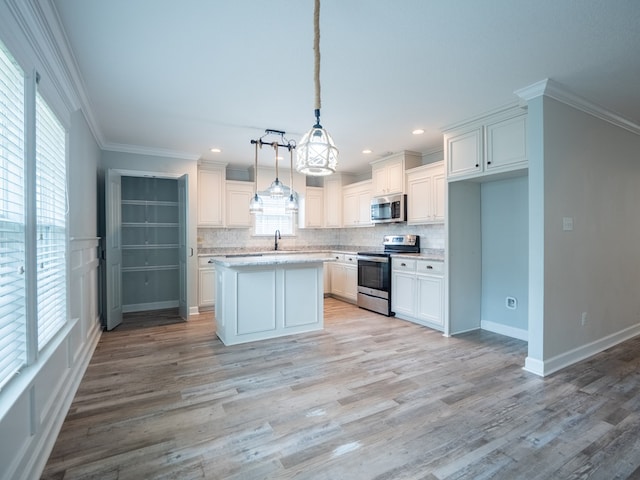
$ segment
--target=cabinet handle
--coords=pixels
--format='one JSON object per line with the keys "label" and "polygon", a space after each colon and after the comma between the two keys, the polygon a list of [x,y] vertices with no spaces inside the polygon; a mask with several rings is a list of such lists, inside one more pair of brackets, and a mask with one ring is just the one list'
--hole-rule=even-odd
{"label": "cabinet handle", "polygon": [[405,267],[406,265],[407,264],[403,262],[402,264],[401,262],[401,266]]}
{"label": "cabinet handle", "polygon": [[427,265],[427,267],[425,268],[429,269],[433,269],[433,266],[431,265]]}
{"label": "cabinet handle", "polygon": [[490,161],[488,161],[487,164],[489,165],[493,162]]}
{"label": "cabinet handle", "polygon": [[212,264],[214,263],[212,259],[209,259],[207,263]]}
{"label": "cabinet handle", "polygon": [[478,162],[477,164],[476,162],[475,167],[478,168],[479,166]]}

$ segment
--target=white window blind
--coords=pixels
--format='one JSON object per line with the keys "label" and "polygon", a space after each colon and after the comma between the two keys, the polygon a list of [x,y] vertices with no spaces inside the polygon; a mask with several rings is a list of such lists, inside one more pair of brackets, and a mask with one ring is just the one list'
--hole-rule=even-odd
{"label": "white window blind", "polygon": [[66,131],[38,93],[36,97],[36,198],[37,220],[37,264],[38,350],[42,349],[67,321],[66,294],[66,215],[67,211],[66,188]]}
{"label": "white window blind", "polygon": [[23,181],[24,157],[24,74],[0,43],[0,388],[26,363],[25,277],[24,272],[25,250],[24,186]]}
{"label": "white window blind", "polygon": [[280,231],[281,235],[294,235],[294,223],[295,215],[286,211],[285,207],[288,194],[283,198],[275,199],[271,198],[267,192],[258,192],[263,202],[263,212],[255,215],[255,235],[273,235],[276,230]]}

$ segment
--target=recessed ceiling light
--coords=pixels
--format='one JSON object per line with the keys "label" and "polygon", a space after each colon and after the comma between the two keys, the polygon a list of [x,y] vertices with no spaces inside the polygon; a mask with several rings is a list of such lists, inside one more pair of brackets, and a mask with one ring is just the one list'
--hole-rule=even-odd
{"label": "recessed ceiling light", "polygon": [[371,154],[372,152],[373,151],[369,149],[365,149],[361,152],[364,154]]}
{"label": "recessed ceiling light", "polygon": [[414,129],[412,132],[413,135],[419,135],[424,133],[424,129],[420,129],[420,128],[418,129]]}
{"label": "recessed ceiling light", "polygon": [[210,151],[214,153],[220,153],[223,151],[219,148],[213,147],[215,148],[211,148]]}

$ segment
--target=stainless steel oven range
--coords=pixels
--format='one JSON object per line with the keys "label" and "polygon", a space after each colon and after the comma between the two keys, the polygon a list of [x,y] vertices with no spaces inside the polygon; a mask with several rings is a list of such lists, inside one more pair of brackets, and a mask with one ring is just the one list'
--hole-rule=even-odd
{"label": "stainless steel oven range", "polygon": [[391,308],[391,253],[420,253],[419,235],[390,235],[383,238],[384,251],[358,252],[358,286],[357,303],[359,307],[389,316],[395,315]]}

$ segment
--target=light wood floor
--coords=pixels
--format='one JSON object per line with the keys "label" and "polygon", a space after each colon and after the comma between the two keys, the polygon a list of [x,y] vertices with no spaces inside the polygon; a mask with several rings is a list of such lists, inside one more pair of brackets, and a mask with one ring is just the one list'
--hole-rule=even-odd
{"label": "light wood floor", "polygon": [[521,370],[526,354],[526,343],[483,331],[447,339],[438,332],[393,318],[387,318],[332,299],[325,300],[325,331],[224,348],[215,335],[213,315],[205,313],[186,323],[158,313],[130,317],[118,329],[103,334],[63,426],[44,473],[43,479],[344,479],[605,479],[640,478],[640,337],[544,379]]}

